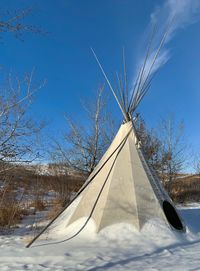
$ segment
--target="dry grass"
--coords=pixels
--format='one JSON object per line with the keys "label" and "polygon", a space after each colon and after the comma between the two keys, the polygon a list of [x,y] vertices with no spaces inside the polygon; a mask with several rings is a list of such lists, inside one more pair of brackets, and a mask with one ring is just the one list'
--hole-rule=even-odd
{"label": "dry grass", "polygon": [[51,220],[63,209],[62,200],[61,202],[59,198],[57,198],[52,201],[52,205],[47,215],[47,219],[50,220]]}
{"label": "dry grass", "polygon": [[[83,184],[87,176],[81,175],[40,175],[23,167],[19,167],[11,171],[5,176],[1,174],[0,176],[0,180],[4,180],[3,186],[1,182],[0,193],[0,229],[8,229],[16,225],[23,217],[32,213],[38,211],[49,210],[46,217],[43,219],[53,219],[70,201],[72,194],[77,192]],[[200,201],[200,175],[194,175],[192,176],[182,176],[171,184],[167,188],[171,197],[175,202],[182,203],[196,201]],[[52,196],[48,197],[49,190],[53,192]]]}
{"label": "dry grass", "polygon": [[40,199],[35,199],[29,206],[29,207],[33,207],[35,210],[36,211],[42,211],[46,208],[46,204],[45,204],[44,200]]}
{"label": "dry grass", "polygon": [[171,184],[168,189],[169,193],[171,197],[174,201],[179,203],[190,202],[195,201],[196,202],[200,201],[200,176],[196,175],[191,175],[193,176],[189,176],[179,179],[178,179]]}
{"label": "dry grass", "polygon": [[[36,174],[33,170],[27,170],[25,167],[19,166],[14,169],[6,173],[6,175],[0,173],[0,180],[5,180],[1,183],[0,190],[0,228],[9,228],[17,224],[25,215],[32,214],[34,208],[34,213],[37,211],[42,211],[46,208],[51,209],[48,215],[49,219],[53,218],[65,205],[69,203],[72,192],[77,192],[84,182],[87,176],[76,175],[78,176],[60,175],[40,175]],[[51,196],[48,195],[49,191],[53,191],[53,195]]]}
{"label": "dry grass", "polygon": [[0,208],[0,227],[3,228],[8,228],[12,227],[12,226],[17,224],[24,216],[28,214],[26,210],[22,208],[19,207],[18,204],[13,204],[12,206],[8,205]]}

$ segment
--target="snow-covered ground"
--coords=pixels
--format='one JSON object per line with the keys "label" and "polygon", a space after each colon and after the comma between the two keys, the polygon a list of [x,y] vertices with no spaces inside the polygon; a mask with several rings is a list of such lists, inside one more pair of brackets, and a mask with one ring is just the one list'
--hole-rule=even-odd
{"label": "snow-covered ground", "polygon": [[158,221],[151,221],[145,225],[141,232],[137,232],[132,226],[124,224],[112,226],[105,229],[97,235],[91,232],[86,232],[67,242],[59,242],[58,244],[33,247],[28,249],[24,245],[30,240],[27,236],[28,226],[31,218],[26,218],[23,224],[24,226],[15,230],[13,234],[9,236],[0,236],[0,245],[1,249],[0,258],[0,271],[35,270],[53,270],[57,271],[66,270],[66,271],[79,270],[95,271],[102,270],[145,270],[149,271],[162,270],[172,270],[191,271],[200,270],[200,204],[192,204],[189,206],[180,208],[181,215],[183,216],[187,229],[186,233],[174,233]]}

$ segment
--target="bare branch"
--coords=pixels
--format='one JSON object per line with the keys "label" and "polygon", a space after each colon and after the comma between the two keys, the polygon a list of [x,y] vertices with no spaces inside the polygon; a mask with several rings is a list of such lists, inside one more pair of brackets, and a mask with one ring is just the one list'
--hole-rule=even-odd
{"label": "bare branch", "polygon": [[45,34],[45,33],[41,28],[37,26],[29,25],[23,22],[26,17],[30,15],[33,11],[33,8],[28,8],[18,11],[12,12],[7,12],[7,18],[1,20],[0,23],[0,32],[3,33],[10,32],[8,33],[13,33],[15,37],[22,40],[22,34],[26,32],[37,33],[41,34]]}

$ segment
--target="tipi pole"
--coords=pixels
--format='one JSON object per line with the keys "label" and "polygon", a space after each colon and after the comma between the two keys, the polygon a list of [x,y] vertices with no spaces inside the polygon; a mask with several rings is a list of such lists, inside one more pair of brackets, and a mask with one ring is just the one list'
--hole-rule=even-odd
{"label": "tipi pole", "polygon": [[118,105],[126,121],[127,121],[131,120],[128,117],[128,116],[125,111],[122,107],[121,103],[120,103],[118,98],[108,78],[98,58],[97,57],[97,56],[93,49],[91,47],[91,49],[96,60],[99,66],[106,81],[115,98]]}

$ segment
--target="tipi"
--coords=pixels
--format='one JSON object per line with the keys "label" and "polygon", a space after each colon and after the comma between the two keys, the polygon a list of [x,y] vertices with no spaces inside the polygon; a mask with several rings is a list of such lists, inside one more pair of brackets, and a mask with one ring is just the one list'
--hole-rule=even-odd
{"label": "tipi", "polygon": [[55,231],[61,222],[66,230],[71,227],[76,224],[75,222],[81,219],[81,223],[77,228],[74,226],[73,233],[67,237],[66,241],[71,239],[78,235],[87,225],[90,220],[94,221],[97,232],[110,225],[123,222],[133,224],[139,231],[147,221],[153,218],[157,218],[162,220],[174,230],[180,231],[184,231],[185,227],[173,203],[165,191],[153,170],[148,166],[143,153],[141,144],[137,136],[135,126],[135,121],[132,116],[139,103],[149,87],[149,77],[151,70],[146,71],[145,68],[147,60],[147,55],[146,57],[137,80],[134,91],[127,103],[124,92],[121,88],[121,95],[117,96],[110,83],[94,52],[96,59],[119,105],[124,117],[124,121],[119,130],[112,143],[84,185],[70,204],[45,227],[42,232],[31,241],[27,247],[29,247],[40,235],[46,231]]}

